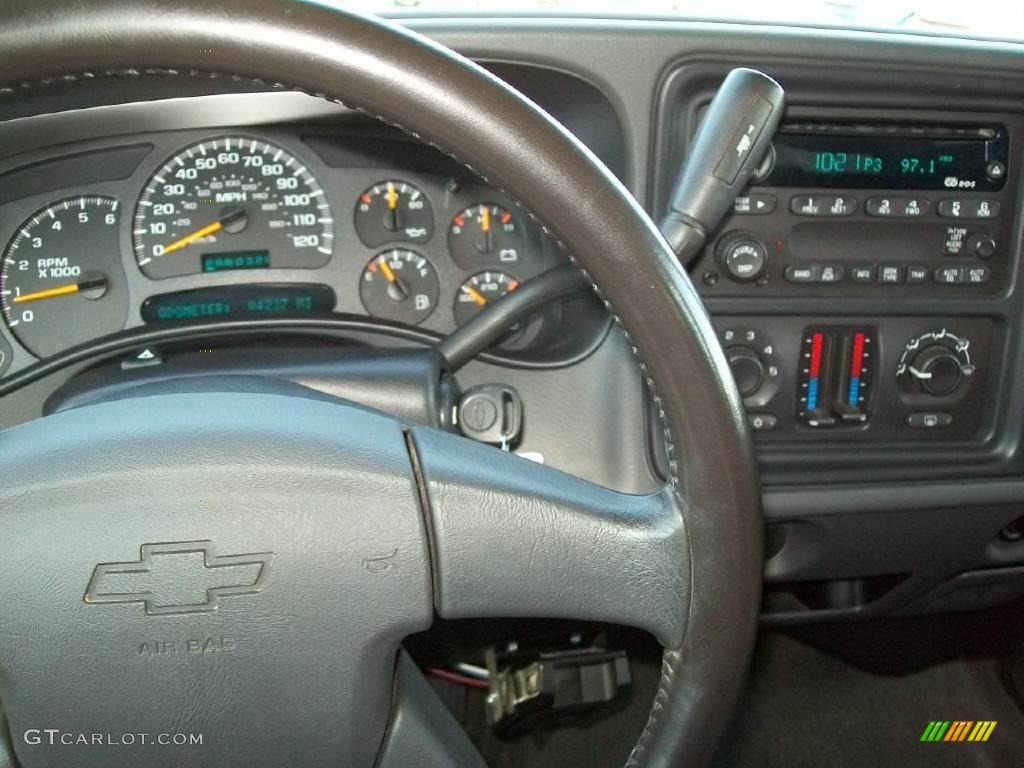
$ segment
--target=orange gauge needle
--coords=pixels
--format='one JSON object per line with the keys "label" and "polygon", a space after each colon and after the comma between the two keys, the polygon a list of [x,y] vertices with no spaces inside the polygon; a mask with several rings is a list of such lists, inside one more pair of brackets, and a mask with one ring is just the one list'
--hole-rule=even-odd
{"label": "orange gauge needle", "polygon": [[468,285],[464,285],[462,288],[463,292],[467,294],[477,305],[482,307],[487,304],[487,300],[480,292]]}
{"label": "orange gauge needle", "polygon": [[13,298],[12,303],[21,303],[46,299],[75,294],[81,291],[97,288],[105,287],[107,282],[106,277],[95,277],[90,279],[24,294],[19,295]]}
{"label": "orange gauge needle", "polygon": [[382,258],[378,262],[382,272],[389,283],[396,283],[396,278],[392,269],[387,263],[386,259]]}
{"label": "orange gauge needle", "polygon": [[220,231],[223,227],[245,216],[245,211],[240,209],[230,213],[207,225],[164,246],[162,254],[165,255],[184,248],[196,241]]}
{"label": "orange gauge needle", "polygon": [[385,197],[387,205],[387,212],[385,218],[385,227],[391,231],[397,231],[400,227],[400,221],[398,208],[399,198],[399,194],[393,182],[388,182]]}
{"label": "orange gauge needle", "polygon": [[482,232],[487,233],[491,230],[491,216],[489,208],[482,206],[481,228]]}

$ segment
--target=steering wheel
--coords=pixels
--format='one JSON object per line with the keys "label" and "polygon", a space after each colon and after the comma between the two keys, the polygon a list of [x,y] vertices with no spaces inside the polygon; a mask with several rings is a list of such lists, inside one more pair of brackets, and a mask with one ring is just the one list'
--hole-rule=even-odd
{"label": "steering wheel", "polygon": [[[0,434],[0,695],[17,764],[30,766],[472,766],[484,763],[401,648],[402,638],[428,628],[434,618],[537,616],[614,622],[647,630],[665,647],[663,669],[649,718],[628,762],[629,766],[699,766],[709,761],[737,697],[752,647],[759,604],[762,530],[754,457],[742,405],[700,299],[670,249],[636,201],[581,143],[525,97],[465,58],[395,24],[310,3],[276,0],[56,0],[8,0],[0,10],[0,98],[12,99],[55,78],[87,88],[96,77],[232,77],[302,91],[361,110],[443,150],[530,210],[547,212],[544,226],[563,243],[628,338],[663,425],[672,479],[651,496],[624,495],[448,433],[413,426],[353,404],[280,390],[154,392],[89,405],[30,422]],[[201,733],[202,743],[157,743],[160,736]],[[197,592],[195,600],[161,600],[170,588]]]}

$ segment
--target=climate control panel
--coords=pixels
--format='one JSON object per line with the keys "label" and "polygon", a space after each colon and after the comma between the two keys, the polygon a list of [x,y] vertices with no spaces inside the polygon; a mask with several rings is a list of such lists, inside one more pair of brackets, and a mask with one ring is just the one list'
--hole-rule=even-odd
{"label": "climate control panel", "polygon": [[991,404],[988,394],[993,348],[1002,338],[997,320],[983,317],[966,317],[948,321],[925,317],[879,317],[866,324],[863,318],[809,318],[768,316],[762,317],[716,317],[716,324],[739,391],[747,408],[750,424],[759,441],[832,441],[839,442],[964,440],[978,435],[985,426]]}

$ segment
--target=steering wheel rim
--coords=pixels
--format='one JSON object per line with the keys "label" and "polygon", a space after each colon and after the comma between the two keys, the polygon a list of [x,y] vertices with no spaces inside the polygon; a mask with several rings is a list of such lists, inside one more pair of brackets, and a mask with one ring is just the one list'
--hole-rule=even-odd
{"label": "steering wheel rim", "polygon": [[[51,78],[87,83],[96,76],[143,77],[150,73],[188,77],[228,76],[250,79],[274,88],[301,90],[364,112],[446,152],[490,184],[501,187],[527,211],[547,211],[543,226],[565,246],[628,337],[664,428],[672,477],[663,493],[684,525],[670,538],[689,570],[678,583],[678,621],[648,627],[667,643],[659,686],[647,724],[628,761],[628,766],[699,765],[707,763],[728,720],[744,677],[755,634],[761,583],[762,529],[755,460],[743,408],[707,314],[691,282],[645,213],[616,178],[572,135],[524,97],[474,63],[410,31],[379,19],[300,2],[225,0],[214,6],[198,0],[170,3],[133,0],[100,0],[85,5],[68,0],[46,4],[13,0],[0,10],[0,99],[44,87]],[[460,525],[437,502],[460,488],[481,487],[454,466],[462,448],[440,447],[425,476],[436,530]],[[441,615],[459,615],[459,599],[450,590],[434,598]],[[11,678],[0,651],[0,703]],[[530,480],[511,488],[509,497],[529,498]],[[463,562],[432,563],[439,572],[465,570]],[[413,432],[418,451],[434,442],[433,435]],[[619,527],[627,532],[637,519],[617,517]],[[548,473],[533,480],[557,484]],[[5,447],[18,446],[8,432]],[[482,453],[466,461],[486,461]]]}

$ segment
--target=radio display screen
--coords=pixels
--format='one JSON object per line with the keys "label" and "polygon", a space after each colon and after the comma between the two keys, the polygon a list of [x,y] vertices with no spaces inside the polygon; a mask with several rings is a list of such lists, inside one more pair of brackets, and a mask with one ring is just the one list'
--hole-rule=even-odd
{"label": "radio display screen", "polygon": [[1006,183],[1006,145],[997,138],[921,138],[910,136],[846,135],[789,133],[782,132],[773,141],[775,160],[773,170],[763,184],[771,186],[888,189],[998,190]]}

